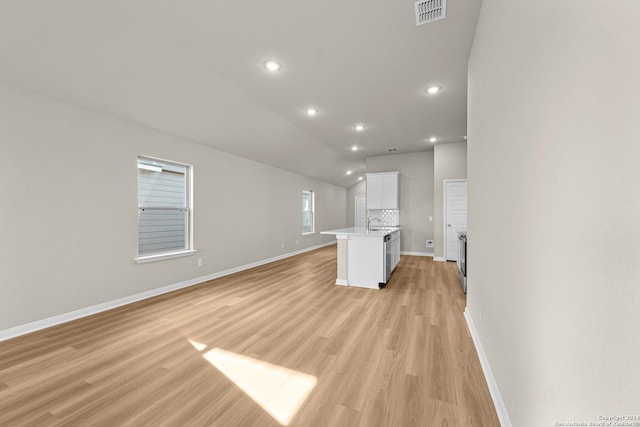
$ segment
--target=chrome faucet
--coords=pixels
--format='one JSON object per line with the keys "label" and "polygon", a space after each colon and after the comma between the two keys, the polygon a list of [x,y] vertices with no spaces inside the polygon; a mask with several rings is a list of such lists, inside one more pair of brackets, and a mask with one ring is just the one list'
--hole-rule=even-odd
{"label": "chrome faucet", "polygon": [[368,217],[367,222],[367,231],[370,231],[370,226],[372,221],[381,221],[381,219],[379,218]]}

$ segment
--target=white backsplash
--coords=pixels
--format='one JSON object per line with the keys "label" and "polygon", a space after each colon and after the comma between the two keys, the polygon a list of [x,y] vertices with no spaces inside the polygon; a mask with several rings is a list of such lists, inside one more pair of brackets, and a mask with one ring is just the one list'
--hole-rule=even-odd
{"label": "white backsplash", "polygon": [[382,221],[378,222],[373,222],[371,223],[377,225],[390,226],[399,226],[399,210],[368,210],[368,216],[371,218],[378,218]]}

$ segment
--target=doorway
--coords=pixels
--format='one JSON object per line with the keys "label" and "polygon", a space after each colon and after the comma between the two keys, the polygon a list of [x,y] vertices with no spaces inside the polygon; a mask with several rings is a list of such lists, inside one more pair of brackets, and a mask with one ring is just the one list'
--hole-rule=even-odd
{"label": "doorway", "polygon": [[443,232],[444,248],[444,256],[447,261],[458,261],[458,231],[467,231],[467,180],[444,180],[444,228]]}

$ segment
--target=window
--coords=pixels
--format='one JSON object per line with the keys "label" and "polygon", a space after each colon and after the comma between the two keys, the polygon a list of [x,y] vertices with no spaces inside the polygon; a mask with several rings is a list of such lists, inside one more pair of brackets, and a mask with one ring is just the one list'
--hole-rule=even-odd
{"label": "window", "polygon": [[314,233],[314,194],[312,190],[302,190],[302,234]]}
{"label": "window", "polygon": [[137,262],[144,262],[192,254],[190,225],[191,221],[191,205],[190,182],[191,168],[187,165],[144,157],[138,157],[138,255]]}

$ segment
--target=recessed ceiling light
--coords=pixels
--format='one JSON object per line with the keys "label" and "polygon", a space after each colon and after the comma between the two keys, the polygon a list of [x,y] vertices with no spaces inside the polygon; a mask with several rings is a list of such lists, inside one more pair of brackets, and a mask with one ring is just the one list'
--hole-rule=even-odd
{"label": "recessed ceiling light", "polygon": [[315,108],[311,107],[306,110],[306,114],[309,116],[315,116],[317,114],[317,110]]}
{"label": "recessed ceiling light", "polygon": [[267,70],[272,71],[272,72],[277,71],[281,68],[281,64],[278,62],[274,60],[268,60],[264,62],[264,66]]}
{"label": "recessed ceiling light", "polygon": [[347,175],[351,175],[352,173],[351,169],[350,171],[349,169],[347,172]]}
{"label": "recessed ceiling light", "polygon": [[358,151],[358,146],[356,145],[354,145],[351,147],[352,151]]}
{"label": "recessed ceiling light", "polygon": [[427,88],[426,91],[429,94],[435,94],[441,90],[441,87],[439,86],[431,86]]}
{"label": "recessed ceiling light", "polygon": [[363,180],[363,176],[361,176],[357,179],[360,181]]}
{"label": "recessed ceiling light", "polygon": [[355,126],[355,130],[359,132],[363,131],[365,127],[364,126],[363,124],[358,124]]}
{"label": "recessed ceiling light", "polygon": [[437,138],[435,137],[431,137],[429,140],[429,142],[433,143],[437,141]]}

